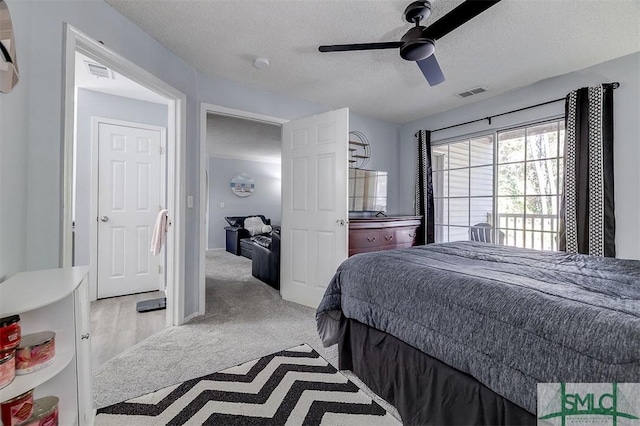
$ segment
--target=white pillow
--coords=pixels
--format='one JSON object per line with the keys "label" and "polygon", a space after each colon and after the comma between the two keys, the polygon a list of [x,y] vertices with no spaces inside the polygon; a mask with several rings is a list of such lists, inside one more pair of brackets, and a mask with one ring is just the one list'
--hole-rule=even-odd
{"label": "white pillow", "polygon": [[265,225],[260,217],[253,216],[255,217],[249,217],[244,220],[244,228],[249,232],[251,236],[262,233],[262,230]]}
{"label": "white pillow", "polygon": [[263,225],[262,229],[262,233],[268,233],[272,232],[272,227],[269,225]]}

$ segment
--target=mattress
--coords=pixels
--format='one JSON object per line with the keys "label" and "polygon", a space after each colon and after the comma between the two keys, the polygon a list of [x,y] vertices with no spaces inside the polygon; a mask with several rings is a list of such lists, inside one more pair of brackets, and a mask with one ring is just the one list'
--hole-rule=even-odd
{"label": "mattress", "polygon": [[338,269],[329,285],[317,311],[318,330],[325,346],[335,344],[339,338],[339,321],[342,315],[389,334],[454,368],[470,375],[493,391],[532,413],[536,413],[536,382],[640,382],[640,262],[556,252],[537,251],[473,242],[455,242],[356,255],[346,260]]}

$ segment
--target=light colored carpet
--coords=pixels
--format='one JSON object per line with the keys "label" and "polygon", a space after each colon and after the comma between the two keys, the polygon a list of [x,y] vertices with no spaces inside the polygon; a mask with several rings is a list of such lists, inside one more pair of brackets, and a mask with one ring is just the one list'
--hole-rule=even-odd
{"label": "light colored carpet", "polygon": [[[329,348],[323,348],[316,330],[314,309],[282,300],[279,292],[251,276],[251,260],[219,250],[207,253],[206,275],[207,279],[206,300],[206,314],[180,327],[169,327],[149,337],[107,362],[94,373],[93,387],[95,407],[99,408],[136,397],[180,382],[207,374],[304,343],[308,344],[333,365],[337,367],[337,344]],[[370,391],[353,374],[346,372],[346,376],[357,384],[398,419],[397,411]]]}

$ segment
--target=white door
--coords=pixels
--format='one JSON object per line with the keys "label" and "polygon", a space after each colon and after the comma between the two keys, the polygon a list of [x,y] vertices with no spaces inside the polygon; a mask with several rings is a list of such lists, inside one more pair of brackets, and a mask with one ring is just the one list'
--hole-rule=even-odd
{"label": "white door", "polygon": [[348,225],[347,188],[349,115],[347,108],[285,123],[282,134],[282,220],[281,243],[281,294],[284,299],[313,307],[317,307],[332,277],[340,263],[347,258],[348,242]]}
{"label": "white door", "polygon": [[98,131],[99,161],[98,166],[98,250],[97,273],[97,297],[102,298],[151,291],[156,291],[160,288],[161,266],[164,255],[154,256],[150,251],[150,243],[156,218],[161,206],[161,131],[112,124],[100,123]]}
{"label": "white door", "polygon": [[90,331],[90,318],[89,313],[90,307],[87,275],[82,282],[74,293],[74,318],[76,330],[76,362],[78,397],[78,405],[79,425],[86,425],[92,424],[93,408],[92,383],[91,352]]}

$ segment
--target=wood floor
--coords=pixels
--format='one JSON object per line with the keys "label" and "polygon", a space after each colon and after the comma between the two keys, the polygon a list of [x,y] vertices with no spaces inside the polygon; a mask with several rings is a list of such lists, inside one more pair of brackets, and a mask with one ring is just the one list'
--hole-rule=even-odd
{"label": "wood floor", "polygon": [[91,303],[91,337],[92,367],[94,371],[107,361],[125,350],[166,327],[166,310],[162,310],[140,313],[136,312],[136,302],[164,297],[164,293],[158,291],[98,300]]}

